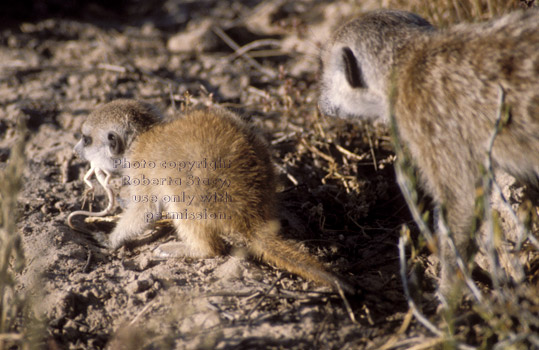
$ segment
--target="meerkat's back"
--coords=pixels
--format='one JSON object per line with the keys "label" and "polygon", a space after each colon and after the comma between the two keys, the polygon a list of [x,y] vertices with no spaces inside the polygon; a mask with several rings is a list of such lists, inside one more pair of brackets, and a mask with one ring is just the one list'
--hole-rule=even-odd
{"label": "meerkat's back", "polygon": [[522,178],[533,179],[539,172],[539,11],[528,11],[507,16],[495,22],[460,26],[426,36],[415,44],[404,47],[397,57],[395,67],[395,92],[393,103],[398,126],[406,139],[410,141],[411,148],[422,147],[421,153],[437,159],[437,163],[450,163],[448,156],[454,155],[460,159],[467,169],[454,170],[461,174],[466,173],[477,174],[477,167],[484,162],[488,148],[488,142],[493,134],[502,103],[508,107],[509,119],[496,137],[492,151],[493,160],[509,172]]}
{"label": "meerkat's back", "polygon": [[[149,187],[149,191],[174,192],[187,192],[194,197],[189,206],[189,211],[211,210],[215,212],[227,212],[226,224],[242,225],[247,222],[246,218],[256,218],[260,220],[268,220],[275,216],[275,187],[274,172],[267,146],[256,133],[235,115],[226,111],[217,109],[209,111],[195,111],[187,113],[169,123],[158,125],[136,139],[126,157],[130,159],[154,159],[156,168],[147,168],[144,172],[145,176],[157,178],[168,176],[183,180],[179,185]],[[142,170],[131,168],[126,172],[137,176]],[[230,195],[226,197],[205,197],[216,194]],[[174,206],[175,202],[168,202],[168,206]]]}

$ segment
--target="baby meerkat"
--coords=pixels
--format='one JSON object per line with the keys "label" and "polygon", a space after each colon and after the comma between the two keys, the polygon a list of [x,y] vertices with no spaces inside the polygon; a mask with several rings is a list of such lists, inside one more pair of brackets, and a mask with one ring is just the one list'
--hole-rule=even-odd
{"label": "baby meerkat", "polygon": [[182,241],[161,245],[157,252],[163,257],[211,257],[225,252],[225,242],[245,245],[254,255],[283,269],[319,283],[353,292],[352,288],[324,269],[314,257],[300,251],[293,242],[283,240],[279,235],[280,225],[277,216],[274,172],[267,146],[255,132],[235,114],[219,109],[188,112],[171,121],[165,122],[157,110],[149,104],[132,100],[116,100],[100,107],[90,114],[82,127],[82,137],[75,147],[75,151],[95,168],[106,173],[120,173],[123,185],[128,187],[130,202],[106,244],[114,250],[136,237],[158,219],[171,219]]}
{"label": "baby meerkat", "polygon": [[[367,13],[344,25],[335,32],[330,42],[321,51],[322,70],[319,108],[324,114],[352,118],[380,119],[388,123],[392,112],[400,140],[407,149],[419,170],[422,183],[438,205],[453,236],[458,252],[467,260],[474,215],[475,188],[481,179],[481,166],[485,163],[500,111],[501,97],[509,111],[509,119],[495,138],[491,151],[493,169],[503,169],[521,180],[536,183],[539,172],[539,11],[533,10],[512,13],[486,23],[457,25],[446,30],[436,30],[424,19],[410,12],[384,10]],[[447,297],[455,283],[455,257],[445,240],[441,245],[441,252],[447,263],[442,266],[440,286],[440,293]]]}

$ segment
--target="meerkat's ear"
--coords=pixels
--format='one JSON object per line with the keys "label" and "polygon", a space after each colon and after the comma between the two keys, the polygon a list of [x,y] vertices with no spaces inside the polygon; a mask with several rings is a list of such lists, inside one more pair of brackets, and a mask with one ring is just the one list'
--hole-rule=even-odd
{"label": "meerkat's ear", "polygon": [[108,144],[111,154],[116,156],[121,154],[124,152],[125,146],[124,148],[124,143],[120,135],[113,131],[111,131],[107,134],[107,138]]}
{"label": "meerkat's ear", "polygon": [[344,63],[345,69],[345,76],[347,81],[352,88],[368,88],[364,80],[362,72],[359,66],[355,56],[351,49],[348,47],[344,47],[342,50],[342,58]]}

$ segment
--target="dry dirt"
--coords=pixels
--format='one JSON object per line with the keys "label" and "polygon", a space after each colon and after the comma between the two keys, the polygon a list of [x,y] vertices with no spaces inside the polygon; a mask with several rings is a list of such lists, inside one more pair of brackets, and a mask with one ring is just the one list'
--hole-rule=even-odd
{"label": "dry dirt", "polygon": [[[50,2],[50,7],[23,2],[0,25],[0,168],[4,167],[16,138],[16,121],[25,119],[27,128],[25,185],[20,197],[19,231],[22,235],[27,267],[18,277],[20,291],[31,295],[32,307],[44,322],[45,348],[58,349],[125,349],[352,349],[379,348],[398,332],[408,310],[399,275],[397,243],[402,223],[413,226],[406,206],[395,182],[390,137],[385,128],[343,122],[320,116],[317,110],[317,49],[343,17],[373,7],[367,2],[361,6],[319,1],[211,1],[198,1],[122,2],[114,8],[104,8],[103,2]],[[279,195],[284,236],[299,241],[330,268],[358,285],[360,294],[347,297],[356,319],[355,323],[339,295],[252,259],[229,256],[198,260],[159,260],[152,257],[152,249],[171,238],[170,228],[157,228],[136,244],[112,253],[103,251],[93,239],[66,226],[67,215],[81,207],[85,186],[81,178],[89,167],[72,153],[84,117],[99,104],[121,97],[135,98],[154,103],[169,115],[189,104],[218,104],[235,110],[262,130],[270,145],[281,183]],[[422,309],[427,315],[434,316],[436,305],[430,261],[422,259],[422,268],[428,272],[423,283]],[[400,337],[411,338],[428,332],[413,321]],[[235,54],[234,41],[239,46],[257,42],[248,57]],[[106,206],[105,194],[98,189],[93,205],[95,211]],[[88,227],[109,233],[114,224],[103,223]],[[31,15],[24,11],[33,6]]]}

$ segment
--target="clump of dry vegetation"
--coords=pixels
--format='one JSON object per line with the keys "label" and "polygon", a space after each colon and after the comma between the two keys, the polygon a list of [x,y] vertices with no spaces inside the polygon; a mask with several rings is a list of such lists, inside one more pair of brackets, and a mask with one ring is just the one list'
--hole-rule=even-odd
{"label": "clump of dry vegetation", "polygon": [[[31,330],[23,328],[29,325],[23,320],[27,314],[28,301],[25,295],[18,292],[16,288],[16,275],[22,271],[25,266],[25,259],[21,239],[16,226],[18,215],[17,203],[18,195],[23,183],[23,170],[25,165],[24,148],[25,142],[23,128],[20,122],[18,140],[11,150],[11,156],[6,166],[0,173],[0,349],[10,349],[14,347],[27,348],[30,344],[29,337]],[[21,319],[23,324],[21,328]]]}

